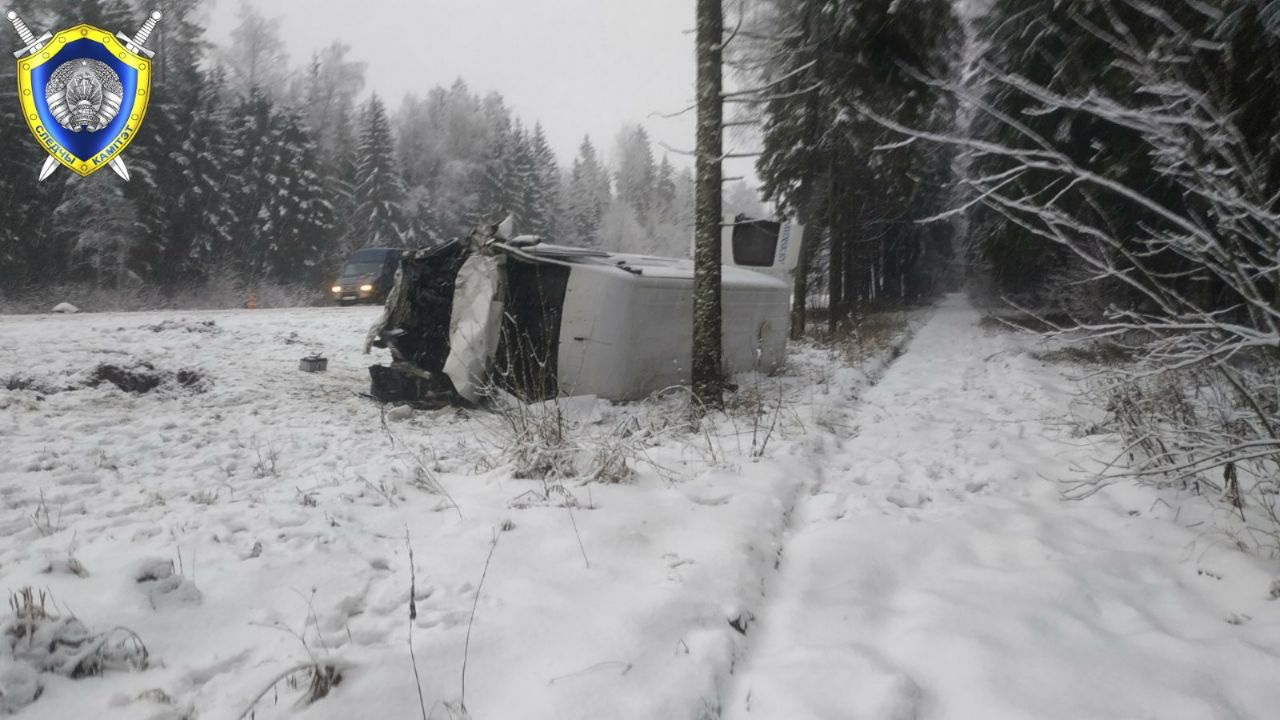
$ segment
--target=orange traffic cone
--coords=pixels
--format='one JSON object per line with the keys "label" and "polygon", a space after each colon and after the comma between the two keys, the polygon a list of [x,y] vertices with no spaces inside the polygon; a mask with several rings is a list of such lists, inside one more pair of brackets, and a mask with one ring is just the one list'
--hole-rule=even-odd
{"label": "orange traffic cone", "polygon": [[255,310],[257,307],[256,293],[252,290],[249,290],[248,296],[247,307],[250,310]]}

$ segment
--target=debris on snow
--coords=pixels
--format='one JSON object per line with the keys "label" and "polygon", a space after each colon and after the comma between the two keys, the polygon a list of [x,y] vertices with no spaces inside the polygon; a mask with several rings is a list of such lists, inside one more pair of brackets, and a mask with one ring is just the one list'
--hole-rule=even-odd
{"label": "debris on snow", "polygon": [[160,323],[140,326],[141,328],[157,333],[182,330],[188,333],[211,334],[219,334],[221,330],[213,319],[198,322],[182,320],[165,320]]}
{"label": "debris on snow", "polygon": [[729,607],[725,609],[727,621],[731,628],[741,635],[747,635],[749,627],[755,621],[755,616],[749,611],[733,607]]}
{"label": "debris on snow", "polygon": [[85,384],[89,387],[98,387],[105,382],[114,385],[123,392],[138,395],[144,395],[158,388],[167,381],[172,380],[183,389],[196,393],[202,393],[208,390],[209,382],[201,372],[189,369],[180,370],[176,373],[170,373],[158,370],[154,365],[146,361],[138,361],[129,367],[108,363],[99,364],[94,370]]}
{"label": "debris on snow", "polygon": [[[3,381],[3,385],[4,389],[12,392],[23,391],[29,391],[40,396],[54,395],[62,391],[62,389],[37,380],[31,377],[24,375],[11,375]],[[5,405],[0,405],[1,409]]]}
{"label": "debris on snow", "polygon": [[242,557],[246,560],[252,559],[256,559],[260,557],[263,551],[263,546],[261,541],[255,541],[249,552]]}
{"label": "debris on snow", "polygon": [[435,377],[426,372],[403,363],[397,362],[389,366],[375,365],[369,367],[371,383],[371,396],[376,400],[383,403],[410,403],[422,409],[437,409],[457,402],[457,397],[451,389],[439,385]]}
{"label": "debris on snow", "polygon": [[122,391],[134,394],[146,394],[160,385],[162,379],[155,371],[155,367],[148,362],[142,361],[130,368],[127,368],[112,364],[101,364],[94,370],[88,385],[95,388],[105,381],[114,385]]}
{"label": "debris on snow", "polygon": [[409,419],[413,414],[413,408],[408,405],[399,405],[385,412],[388,420],[397,422]]}
{"label": "debris on snow", "polygon": [[81,311],[77,307],[69,303],[64,302],[57,305],[51,310],[52,313],[59,314],[77,314]]}
{"label": "debris on snow", "polygon": [[188,369],[178,371],[174,376],[179,385],[195,393],[202,393],[208,390],[210,384],[208,379],[201,373],[197,371]]}

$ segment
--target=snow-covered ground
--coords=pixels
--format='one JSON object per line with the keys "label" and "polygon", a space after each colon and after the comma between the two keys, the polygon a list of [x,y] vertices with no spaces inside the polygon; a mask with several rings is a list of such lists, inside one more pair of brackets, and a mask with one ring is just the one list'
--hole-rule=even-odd
{"label": "snow-covered ground", "polygon": [[[847,368],[837,355],[807,346],[795,353],[783,380],[746,378],[744,393],[764,399],[758,425],[742,406],[704,433],[673,421],[674,399],[629,405],[574,400],[565,406],[584,455],[622,446],[636,475],[625,484],[515,480],[503,418],[458,410],[384,414],[366,397],[368,359],[359,349],[374,308],[0,318],[0,590],[45,589],[49,612],[102,632],[121,625],[137,632],[150,651],[149,669],[73,680],[51,673],[33,676],[29,650],[17,661],[0,645],[0,703],[24,718],[238,718],[252,705],[255,718],[414,718],[422,715],[410,636],[424,705],[433,718],[460,717],[465,655],[465,707],[474,718],[1263,718],[1280,706],[1280,603],[1267,600],[1276,565],[1239,553],[1148,490],[1115,487],[1075,504],[1061,500],[1059,482],[1111,447],[1107,436],[1078,437],[1099,411],[1073,406],[1072,369],[1047,366],[1027,353],[1030,339],[983,329],[963,297],[948,298],[876,387],[880,361]],[[283,682],[252,703],[280,674],[301,661],[335,665],[343,678],[325,699],[299,707],[304,690]],[[99,364],[132,367],[142,360],[161,384],[144,395],[127,394],[108,382],[87,386]],[[329,357],[328,373],[299,373],[298,360],[316,351]],[[410,621],[411,547],[416,618]]]}
{"label": "snow-covered ground", "polygon": [[1177,510],[1146,491],[1120,487],[1085,502],[1063,502],[1060,483],[1095,457],[1110,457],[1102,438],[1071,439],[1102,416],[1095,409],[1072,406],[1078,388],[1066,375],[1019,351],[1015,338],[980,331],[977,314],[954,297],[915,338],[909,351],[863,399],[848,434],[797,507],[786,532],[780,573],[767,586],[768,602],[731,698],[729,718],[1063,718],[1275,718],[1280,707],[1280,604],[1267,596],[1277,566],[1225,547],[1213,533],[1172,523]]}

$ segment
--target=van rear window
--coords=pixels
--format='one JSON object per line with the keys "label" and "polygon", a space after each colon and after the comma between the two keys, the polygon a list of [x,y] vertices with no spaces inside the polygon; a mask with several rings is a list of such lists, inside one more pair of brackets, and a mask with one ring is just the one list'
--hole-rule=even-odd
{"label": "van rear window", "polygon": [[775,260],[780,223],[764,221],[739,223],[734,226],[732,242],[733,261],[735,265],[750,267],[772,267]]}

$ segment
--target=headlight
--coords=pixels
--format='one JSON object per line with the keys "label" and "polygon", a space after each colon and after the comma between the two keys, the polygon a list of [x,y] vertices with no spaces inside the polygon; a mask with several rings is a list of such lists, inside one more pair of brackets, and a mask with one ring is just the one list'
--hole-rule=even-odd
{"label": "headlight", "polygon": [[334,293],[340,293],[343,289],[339,286],[333,286],[330,290]]}
{"label": "headlight", "polygon": [[360,291],[365,292],[371,292],[374,290],[374,286],[371,284],[360,285]]}

